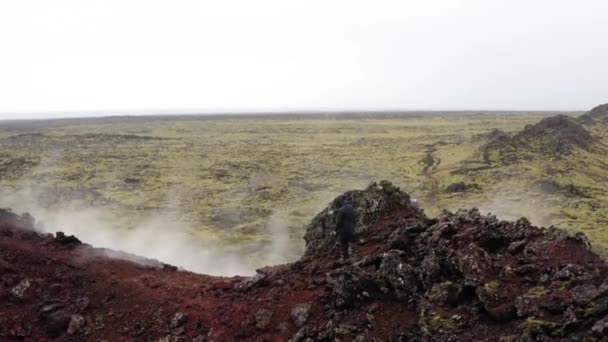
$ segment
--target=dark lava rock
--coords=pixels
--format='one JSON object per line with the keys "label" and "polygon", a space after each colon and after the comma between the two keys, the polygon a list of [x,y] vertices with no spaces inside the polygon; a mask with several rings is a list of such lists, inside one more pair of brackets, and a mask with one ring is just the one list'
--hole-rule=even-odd
{"label": "dark lava rock", "polygon": [[84,296],[79,298],[75,301],[75,305],[78,309],[82,311],[89,307],[90,303],[90,299],[88,297]]}
{"label": "dark lava rock", "polygon": [[40,311],[41,320],[47,334],[51,338],[56,338],[64,334],[68,328],[72,319],[72,315],[68,311],[64,309],[62,304],[51,304],[43,307]]}
{"label": "dark lava rock", "polygon": [[[359,310],[375,303],[402,303],[403,308],[417,313],[416,325],[405,328],[397,335],[414,340],[450,341],[455,340],[498,340],[501,336],[515,341],[550,340],[557,336],[574,336],[574,331],[589,337],[591,324],[586,331],[579,322],[591,322],[603,318],[608,311],[608,290],[598,289],[608,274],[608,266],[589,250],[589,243],[583,235],[570,233],[554,228],[537,228],[524,218],[513,222],[502,221],[491,215],[483,215],[476,209],[446,212],[431,221],[416,207],[409,202],[409,196],[392,187],[373,185],[362,192],[348,193],[362,214],[360,235],[368,242],[353,248],[355,260],[352,264],[336,268],[327,274],[325,295],[322,300],[330,312],[347,312]],[[323,235],[323,230],[332,230],[333,203],[314,219],[307,231],[307,254],[303,261],[328,259],[329,264],[338,254],[334,245],[335,237]],[[304,340],[349,336],[353,338],[362,334],[344,327],[341,320],[332,320],[332,325],[316,326],[305,324],[296,337]],[[493,335],[480,338],[474,332],[478,330],[495,329]],[[365,254],[357,255],[358,249],[365,249]],[[384,188],[392,189],[386,194]]]}
{"label": "dark lava rock", "polygon": [[596,141],[586,129],[573,118],[563,115],[545,118],[536,124],[527,126],[520,132],[514,136],[512,140],[514,144],[521,148],[527,149],[535,152],[550,153],[559,155],[568,154],[576,147],[587,150]]}
{"label": "dark lava rock", "polygon": [[[338,208],[337,205],[341,200],[348,199],[355,209],[358,215],[357,234],[363,234],[368,228],[369,223],[382,215],[396,211],[413,207],[411,200],[409,195],[387,181],[383,181],[379,183],[372,183],[364,190],[349,191],[338,197],[326,208],[318,214],[308,226],[304,237],[306,244],[306,249],[305,256],[309,256],[315,254],[326,251],[331,251],[335,241],[335,236],[332,235],[335,229],[335,212]],[[410,212],[419,218],[423,218],[424,216],[421,210],[417,209]]]}
{"label": "dark lava rock", "polygon": [[187,320],[187,315],[181,312],[176,312],[178,313],[175,313],[170,322],[170,328],[174,329],[179,327],[183,325]]}
{"label": "dark lava rock", "polygon": [[55,237],[55,241],[59,242],[60,244],[72,247],[82,244],[82,243],[79,239],[72,235],[67,236],[62,232],[57,232]]}
{"label": "dark lava rock", "polygon": [[14,273],[18,271],[17,270],[15,266],[14,266],[10,263],[0,258],[0,274],[10,273]]}
{"label": "dark lava rock", "polygon": [[533,125],[528,125],[521,131],[511,137],[504,135],[487,141],[480,149],[486,162],[490,162],[489,154],[493,151],[499,151],[502,161],[513,161],[518,159],[525,158],[525,153],[540,154],[554,156],[561,156],[570,154],[576,147],[585,150],[591,150],[594,145],[598,141],[581,125],[580,120],[564,115],[558,115],[556,116],[548,117]]}
{"label": "dark lava rock", "polygon": [[22,215],[18,215],[14,213],[9,209],[0,209],[0,221],[4,223],[9,224],[21,229],[26,230],[35,230],[35,218],[27,212]]}
{"label": "dark lava rock", "polygon": [[30,287],[32,283],[29,279],[26,279],[22,280],[15,286],[10,291],[13,296],[18,299],[23,299],[26,295],[26,293]]}
{"label": "dark lava rock", "polygon": [[584,124],[591,124],[601,122],[605,123],[608,122],[608,103],[606,104],[598,105],[589,111],[585,113],[578,118],[578,121]]}
{"label": "dark lava rock", "polygon": [[593,325],[592,330],[594,336],[599,337],[608,337],[608,316],[598,321]]}
{"label": "dark lava rock", "polygon": [[[490,157],[490,153],[495,150],[499,150],[504,148],[510,146],[512,137],[508,134],[500,130],[496,129],[489,133],[478,136],[478,140],[479,139],[487,141],[481,146],[479,150],[484,162],[490,164],[492,161]],[[466,171],[462,170],[456,173],[462,173]]]}
{"label": "dark lava rock", "polygon": [[380,285],[374,275],[365,271],[359,267],[352,265],[348,265],[340,268],[329,274],[326,280],[327,285],[329,290],[328,295],[328,299],[334,307],[339,309],[360,307],[368,301],[369,297],[365,296],[364,292],[369,294],[369,291],[374,291],[378,293]]}
{"label": "dark lava rock", "polygon": [[542,179],[544,180],[539,180],[534,183],[540,190],[546,193],[551,194],[562,194],[566,196],[573,197],[588,197],[584,190],[571,183],[566,185],[563,185],[558,182],[554,180],[546,180]]}
{"label": "dark lava rock", "polygon": [[465,192],[471,190],[476,190],[480,189],[479,185],[475,183],[469,184],[468,184],[464,182],[456,182],[458,183],[453,183],[447,186],[446,188],[446,192],[451,193]]}
{"label": "dark lava rock", "polygon": [[310,303],[303,303],[295,306],[291,311],[290,315],[293,322],[295,326],[299,328],[303,326],[306,322],[310,313],[310,310],[312,306]]}
{"label": "dark lava rock", "polygon": [[240,291],[246,292],[254,288],[257,288],[267,286],[269,282],[267,275],[263,273],[258,271],[254,276],[246,278],[234,285],[236,289]]}
{"label": "dark lava rock", "polygon": [[271,321],[273,314],[271,310],[263,308],[260,308],[255,314],[255,324],[257,328],[263,330],[267,329]]}
{"label": "dark lava rock", "polygon": [[85,320],[83,316],[79,315],[71,315],[70,320],[67,331],[68,334],[71,335],[79,334],[83,329],[85,324]]}
{"label": "dark lava rock", "polygon": [[418,272],[412,266],[407,263],[404,252],[397,250],[391,250],[383,254],[381,263],[377,273],[379,278],[385,282],[384,284],[380,283],[381,288],[383,292],[391,292],[394,297],[398,300],[411,302],[415,301],[418,291]]}

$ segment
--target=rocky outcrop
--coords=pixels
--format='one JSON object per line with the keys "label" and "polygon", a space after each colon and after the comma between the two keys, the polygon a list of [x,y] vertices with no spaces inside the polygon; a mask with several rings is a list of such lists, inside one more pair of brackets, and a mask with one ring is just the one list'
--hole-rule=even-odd
{"label": "rocky outcrop", "polygon": [[584,189],[577,186],[572,183],[564,185],[554,180],[542,179],[533,183],[540,190],[548,194],[561,194],[568,197],[589,197]]}
{"label": "rocky outcrop", "polygon": [[588,149],[596,141],[586,129],[573,118],[563,115],[549,117],[542,120],[536,124],[527,126],[520,132],[513,137],[513,143],[522,148],[527,148],[534,151],[559,155],[568,154],[575,148]]}
{"label": "rocky outcrop", "polygon": [[532,158],[536,155],[559,157],[565,156],[571,154],[575,149],[592,150],[599,141],[591,135],[580,122],[580,119],[576,119],[565,115],[559,115],[548,117],[533,125],[528,125],[522,130],[513,136],[498,133],[490,134],[485,144],[480,147],[480,153],[487,164],[492,162],[491,156],[495,151],[503,162],[511,162],[519,160],[524,160]]}
{"label": "rocky outcrop", "polygon": [[479,184],[473,183],[457,182],[451,184],[446,187],[445,191],[449,193],[454,193],[465,192],[473,190],[479,190],[480,188]]}
{"label": "rocky outcrop", "polygon": [[[502,221],[491,215],[483,215],[476,209],[447,212],[431,220],[404,201],[402,206],[394,209],[392,219],[388,221],[382,219],[366,225],[366,233],[361,234],[368,238],[378,237],[384,242],[371,252],[361,256],[352,264],[339,267],[328,274],[325,302],[329,309],[343,312],[363,310],[379,303],[394,302],[415,312],[416,323],[394,335],[414,339],[443,341],[485,339],[473,331],[495,332],[484,337],[488,340],[494,340],[501,336],[506,340],[561,339],[574,336],[592,336],[592,323],[608,314],[608,305],[596,303],[608,303],[608,290],[608,282],[604,278],[608,273],[605,263],[589,250],[590,244],[583,235],[570,233],[554,228],[535,228],[525,218],[512,222]],[[316,339],[327,336],[334,338],[343,327],[322,325],[307,328],[301,337]],[[351,332],[353,337],[369,338],[368,328]],[[604,330],[602,323],[597,323],[595,330]],[[314,224],[309,227],[309,232],[318,229]],[[365,197],[373,192],[358,195]],[[309,243],[316,246],[316,240]]]}
{"label": "rocky outcrop", "polygon": [[12,210],[8,209],[0,209],[0,224],[9,225],[14,227],[25,231],[30,230],[35,230],[35,218],[31,215],[29,213],[25,213],[21,215],[16,214]]}
{"label": "rocky outcrop", "polygon": [[589,111],[585,113],[578,118],[578,121],[584,124],[589,125],[597,123],[608,123],[608,103],[606,104],[598,105]]}
{"label": "rocky outcrop", "polygon": [[331,250],[336,241],[335,236],[335,211],[338,209],[337,204],[344,200],[348,200],[352,204],[358,214],[357,235],[363,234],[370,228],[369,224],[380,217],[400,211],[406,211],[411,214],[413,219],[420,219],[424,216],[422,212],[411,204],[410,196],[406,193],[401,191],[389,182],[383,181],[384,182],[370,184],[365,190],[356,190],[347,192],[339,196],[317,215],[308,226],[304,238],[306,245],[306,249],[305,256],[317,255]]}

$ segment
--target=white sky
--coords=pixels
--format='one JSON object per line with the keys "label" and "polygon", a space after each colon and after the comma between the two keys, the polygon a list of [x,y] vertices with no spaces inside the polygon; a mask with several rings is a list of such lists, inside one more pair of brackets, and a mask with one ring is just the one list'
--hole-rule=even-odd
{"label": "white sky", "polygon": [[350,109],[586,109],[608,100],[608,0],[483,0],[357,1],[219,0],[215,1],[93,0],[0,0],[0,114],[0,118],[43,116],[85,115],[107,111],[126,113],[173,111],[207,112],[212,111]]}

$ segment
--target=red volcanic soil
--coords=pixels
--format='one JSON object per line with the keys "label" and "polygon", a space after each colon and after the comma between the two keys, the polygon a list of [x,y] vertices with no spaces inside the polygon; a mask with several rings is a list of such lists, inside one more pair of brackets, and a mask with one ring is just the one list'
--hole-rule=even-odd
{"label": "red volcanic soil", "polygon": [[[214,277],[183,271],[156,261],[140,258],[137,262],[107,258],[107,251],[84,244],[74,237],[35,232],[31,217],[0,211],[0,341],[288,341],[340,340],[345,341],[482,341],[583,340],[602,340],[608,331],[608,288],[606,264],[590,250],[586,238],[553,228],[535,228],[524,219],[514,222],[501,221],[473,210],[446,213],[435,219],[428,219],[421,210],[411,204],[407,195],[386,182],[341,195],[352,200],[360,215],[360,241],[353,245],[353,262],[345,265],[336,262],[338,254],[331,231],[333,203],[313,220],[306,232],[307,252],[299,262],[260,269],[255,277]],[[124,254],[125,260],[137,258]]]}
{"label": "red volcanic soil", "polygon": [[[264,271],[270,273],[280,273],[282,277],[252,285],[250,289],[238,290],[248,283],[241,277],[226,278],[206,276],[178,270],[170,266],[150,267],[127,261],[90,256],[97,254],[95,249],[86,245],[65,243],[50,235],[43,235],[8,224],[1,224],[0,229],[0,340],[44,340],[55,337],[59,340],[102,340],[113,341],[148,340],[167,336],[203,340],[260,339],[282,341],[294,335],[298,328],[291,323],[290,310],[298,304],[316,302],[323,291],[322,287],[312,286],[310,275],[293,270],[294,266],[278,266]],[[263,324],[254,320],[257,312],[264,309],[272,312],[271,322]],[[84,325],[74,331],[66,332],[73,316],[83,317]],[[21,284],[28,284],[22,294],[16,295],[13,290]],[[47,316],[45,308],[51,311]]]}

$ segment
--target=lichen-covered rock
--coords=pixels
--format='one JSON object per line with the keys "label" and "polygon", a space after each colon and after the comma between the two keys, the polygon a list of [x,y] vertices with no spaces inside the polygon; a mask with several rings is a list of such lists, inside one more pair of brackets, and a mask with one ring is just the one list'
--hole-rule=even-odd
{"label": "lichen-covered rock", "polygon": [[[604,280],[608,273],[606,265],[590,251],[588,240],[582,235],[565,232],[553,227],[547,229],[534,227],[524,218],[512,222],[500,221],[493,215],[483,215],[476,209],[445,212],[436,219],[430,220],[413,206],[405,205],[394,207],[392,219],[386,220],[387,213],[370,215],[369,207],[365,207],[362,236],[376,247],[365,247],[366,253],[354,256],[353,264],[335,269],[328,274],[325,300],[329,305],[330,312],[346,312],[333,317],[332,321],[321,327],[303,326],[300,336],[314,340],[344,338],[354,340],[359,336],[371,336],[366,332],[359,332],[343,324],[350,311],[388,300],[398,300],[405,305],[413,305],[418,320],[392,336],[413,340],[453,341],[458,340],[490,340],[515,341],[565,339],[569,336],[587,337],[605,332],[604,324],[598,323],[592,332],[589,323],[602,318],[608,311],[608,287]],[[333,247],[333,236],[326,239],[309,240],[309,258],[324,258]],[[376,326],[377,318],[373,313],[371,323],[361,321],[355,326],[371,329]],[[480,326],[481,331],[496,329],[494,334],[479,337],[474,331]],[[312,225],[309,229],[309,237],[319,226]],[[332,220],[327,211],[321,220]],[[501,324],[508,327],[508,331],[501,331]],[[371,206],[376,209],[381,208],[372,201]]]}
{"label": "lichen-covered rock", "polygon": [[419,270],[419,275],[420,281],[425,288],[431,288],[435,282],[440,280],[440,276],[442,268],[438,257],[435,250],[431,250],[424,256],[422,260],[418,266]]}
{"label": "lichen-covered rock", "polygon": [[[529,339],[548,340],[558,337],[562,338],[589,323],[590,316],[600,318],[608,312],[608,285],[603,285],[608,269],[590,250],[590,244],[583,235],[563,231],[553,227],[547,229],[535,227],[525,218],[510,222],[499,220],[494,214],[483,215],[478,209],[460,210],[454,213],[446,211],[433,220],[426,218],[422,212],[408,203],[408,197],[392,190],[386,193],[381,189],[394,189],[391,187],[374,185],[361,192],[347,194],[363,214],[360,218],[361,236],[376,248],[354,246],[355,254],[353,264],[337,268],[328,274],[325,301],[332,310],[349,312],[380,301],[396,300],[416,307],[417,323],[394,336],[406,336],[411,339],[443,341],[477,339],[476,334],[462,327],[482,324],[488,329],[493,325],[505,324],[516,328],[502,335],[502,340],[524,341]],[[332,255],[334,236],[322,236],[320,227],[332,227],[331,204],[307,229],[307,258],[318,259]],[[338,315],[332,323],[307,336],[314,339],[335,338],[333,327],[338,325],[342,316]],[[357,255],[358,247],[374,252]],[[367,335],[353,333],[349,339]],[[493,335],[485,340],[494,340],[501,336]],[[392,206],[387,198],[397,199]]]}
{"label": "lichen-covered rock", "polygon": [[351,308],[359,306],[369,300],[369,296],[370,292],[379,292],[378,282],[374,275],[365,271],[357,266],[352,265],[348,265],[336,270],[332,273],[328,274],[326,281],[329,289],[329,299],[335,308]]}
{"label": "lichen-covered rock", "polygon": [[365,342],[365,335],[362,334],[363,329],[352,324],[338,323],[332,320],[330,320],[324,324],[317,327],[305,327],[299,330],[290,340],[292,342],[298,342],[302,341],[306,342],[321,341],[339,341],[345,338],[348,338],[357,341],[363,338]]}
{"label": "lichen-covered rock", "polygon": [[293,322],[296,327],[302,327],[306,322],[310,313],[310,310],[312,305],[309,303],[303,303],[296,305],[291,311],[290,315]]}
{"label": "lichen-covered rock", "polygon": [[305,255],[309,256],[331,250],[335,242],[335,237],[331,234],[335,229],[335,213],[338,203],[345,199],[349,200],[358,214],[357,233],[362,234],[373,220],[385,214],[401,210],[409,210],[415,215],[422,217],[422,212],[411,204],[410,196],[387,181],[383,181],[379,183],[372,183],[364,190],[349,191],[339,196],[317,215],[308,226],[304,237],[306,244],[306,250]]}
{"label": "lichen-covered rock", "polygon": [[540,302],[538,295],[529,294],[525,294],[517,298],[515,302],[515,306],[518,317],[523,317],[523,318],[537,315],[541,313]]}
{"label": "lichen-covered rock", "polygon": [[507,321],[513,318],[515,314],[515,307],[513,303],[501,295],[503,292],[499,281],[493,280],[488,282],[487,282],[482,286],[477,287],[475,292],[484,309],[490,318],[491,318],[495,321]]}
{"label": "lichen-covered rock", "polygon": [[491,262],[489,257],[485,251],[477,246],[473,245],[470,245],[465,248],[455,251],[455,262],[459,271],[460,271],[464,278],[466,285],[477,287],[482,285],[482,281],[487,275],[491,266]]}
{"label": "lichen-covered rock", "polygon": [[422,309],[418,323],[421,335],[425,337],[425,340],[442,341],[458,341],[457,333],[459,329],[459,325],[455,318],[457,317],[444,317],[441,313],[431,310],[427,311]]}
{"label": "lichen-covered rock", "polygon": [[433,303],[433,305],[441,306],[447,304],[455,306],[458,302],[461,296],[463,291],[463,287],[461,284],[455,283],[451,281],[446,281],[442,283],[438,283],[434,284],[427,294],[426,296],[429,302]]}
{"label": "lichen-covered rock", "polygon": [[418,272],[402,258],[403,252],[396,250],[391,250],[384,254],[378,271],[380,276],[385,282],[382,287],[384,291],[393,294],[396,299],[411,302],[416,300],[418,293]]}

